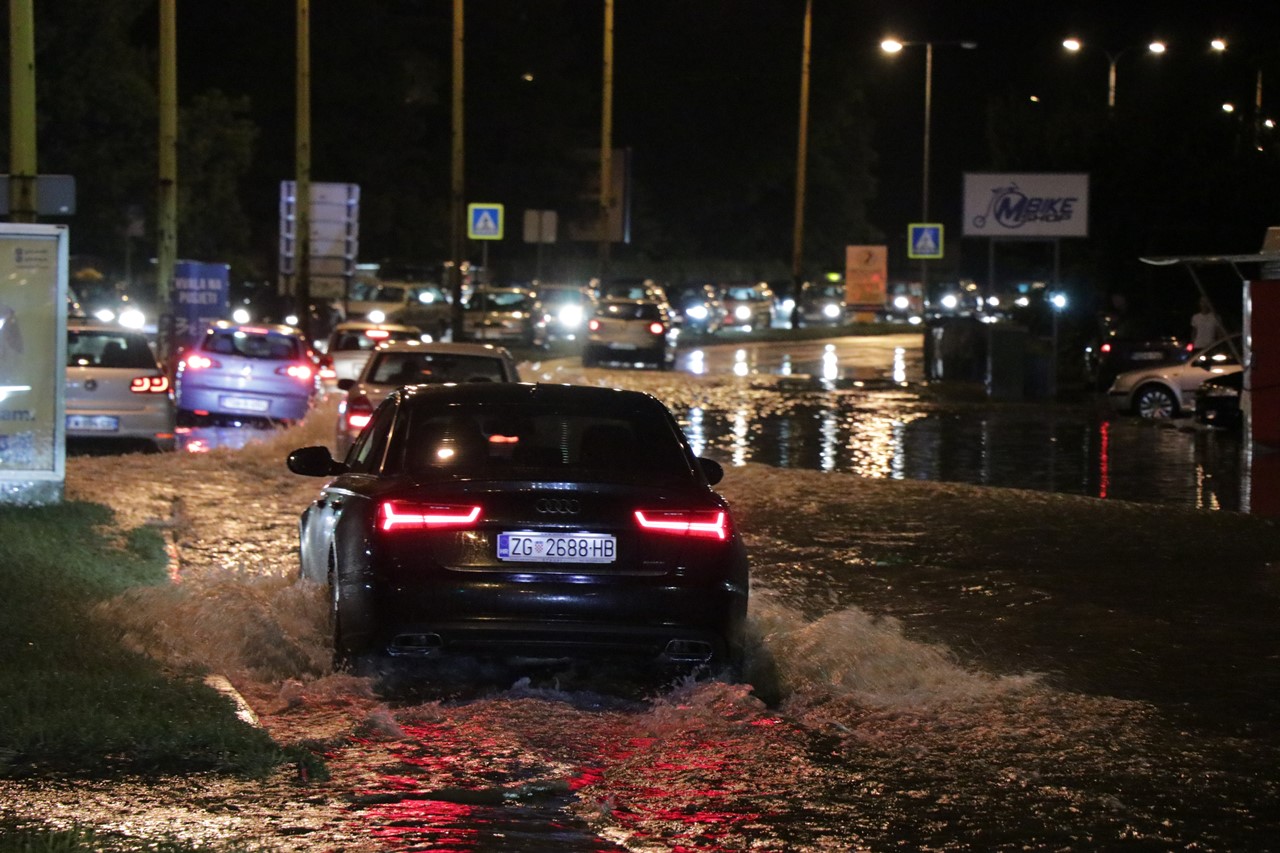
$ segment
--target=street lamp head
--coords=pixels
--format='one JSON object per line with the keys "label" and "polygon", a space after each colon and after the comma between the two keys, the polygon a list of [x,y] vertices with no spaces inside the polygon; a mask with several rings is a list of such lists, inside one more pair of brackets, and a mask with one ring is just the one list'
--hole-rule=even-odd
{"label": "street lamp head", "polygon": [[1077,52],[1081,50],[1083,46],[1082,42],[1075,38],[1067,38],[1062,42],[1062,46],[1066,49],[1073,52]]}
{"label": "street lamp head", "polygon": [[1224,52],[1227,48],[1227,43],[1225,39],[1220,38],[1216,38],[1210,41],[1210,46],[1213,51],[1220,52]]}
{"label": "street lamp head", "polygon": [[1157,54],[1161,54],[1165,52],[1168,46],[1162,41],[1157,40],[1150,43],[1148,47],[1149,52]]}
{"label": "street lamp head", "polygon": [[899,52],[903,49],[904,45],[902,42],[892,38],[886,38],[881,43],[881,48],[884,52],[893,54]]}
{"label": "street lamp head", "polygon": [[1227,102],[1222,104],[1222,111],[1225,113],[1232,113],[1235,111],[1235,107],[1233,103]]}

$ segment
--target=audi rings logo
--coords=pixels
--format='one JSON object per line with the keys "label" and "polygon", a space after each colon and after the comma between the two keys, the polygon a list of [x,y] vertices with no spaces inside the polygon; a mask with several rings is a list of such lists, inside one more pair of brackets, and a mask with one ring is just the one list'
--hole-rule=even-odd
{"label": "audi rings logo", "polygon": [[581,506],[579,501],[575,499],[557,498],[540,498],[535,503],[535,510],[540,513],[551,514],[578,514],[581,510]]}

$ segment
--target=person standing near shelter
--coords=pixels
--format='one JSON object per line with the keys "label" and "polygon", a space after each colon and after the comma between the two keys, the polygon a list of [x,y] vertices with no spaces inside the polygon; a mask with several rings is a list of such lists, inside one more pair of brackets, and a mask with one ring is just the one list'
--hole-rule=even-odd
{"label": "person standing near shelter", "polygon": [[1201,297],[1199,305],[1199,311],[1191,317],[1192,341],[1194,350],[1199,350],[1210,345],[1225,336],[1225,331],[1213,310],[1211,304],[1207,298]]}

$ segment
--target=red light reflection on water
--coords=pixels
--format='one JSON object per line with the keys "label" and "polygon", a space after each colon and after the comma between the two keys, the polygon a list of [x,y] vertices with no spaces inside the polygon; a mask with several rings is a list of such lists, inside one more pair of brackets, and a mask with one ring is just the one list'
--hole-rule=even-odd
{"label": "red light reflection on water", "polygon": [[1105,499],[1108,495],[1110,483],[1110,422],[1103,420],[1099,426],[1099,492],[1098,497]]}
{"label": "red light reflection on water", "polygon": [[797,748],[793,730],[775,718],[724,718],[708,707],[669,709],[658,715],[578,713],[559,705],[495,700],[445,711],[446,720],[399,722],[403,737],[365,741],[381,754],[378,765],[364,768],[365,780],[351,819],[352,829],[388,848],[457,853],[487,849],[499,839],[534,830],[536,850],[622,851],[574,812],[596,813],[635,843],[658,842],[668,850],[703,853],[742,849],[752,826],[768,813],[766,804],[789,795],[776,789],[777,775],[759,772],[761,766],[792,767]]}

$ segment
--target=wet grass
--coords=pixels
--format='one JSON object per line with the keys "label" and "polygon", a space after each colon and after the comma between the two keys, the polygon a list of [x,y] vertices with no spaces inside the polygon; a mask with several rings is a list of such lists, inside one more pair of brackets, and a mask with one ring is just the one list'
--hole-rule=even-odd
{"label": "wet grass", "polygon": [[[97,832],[89,828],[75,827],[67,829],[25,829],[0,821],[0,853],[78,853],[82,851],[93,851],[97,853],[131,853],[135,851],[146,851],[150,853],[185,853],[211,850],[207,845],[194,846],[175,841],[130,838]],[[217,847],[219,853],[232,853],[249,848],[236,847]]]}
{"label": "wet grass", "polygon": [[202,683],[202,672],[163,672],[154,661],[127,649],[120,629],[93,616],[94,605],[133,586],[167,583],[165,545],[159,532],[147,528],[122,532],[116,529],[111,509],[95,504],[71,502],[47,507],[0,507],[0,645],[4,659],[0,682],[0,777],[215,771],[259,776],[288,759],[263,731],[237,720],[231,701]]}

